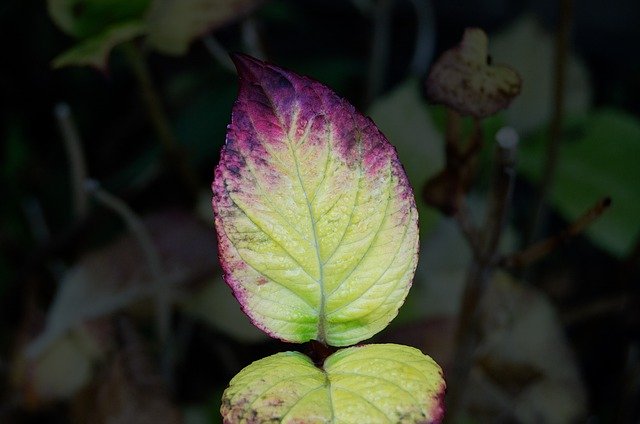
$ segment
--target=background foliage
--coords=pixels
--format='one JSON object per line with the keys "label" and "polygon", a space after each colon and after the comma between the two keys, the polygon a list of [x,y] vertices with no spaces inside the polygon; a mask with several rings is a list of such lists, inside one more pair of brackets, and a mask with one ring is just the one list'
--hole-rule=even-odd
{"label": "background foliage", "polygon": [[[316,1],[270,0],[205,26],[205,42],[195,33],[191,43],[158,41],[150,36],[152,2],[94,2],[95,10],[78,1],[56,2],[86,13],[83,20],[61,30],[53,21],[44,2],[8,0],[0,4],[0,26],[6,51],[0,73],[0,219],[0,422],[134,421],[139,422],[218,422],[220,396],[232,376],[251,361],[292,347],[268,340],[248,324],[219,277],[208,189],[237,89],[235,75],[207,47],[213,41],[224,50],[263,54],[268,60],[324,82],[370,116],[395,146],[419,197],[423,186],[444,164],[444,110],[424,101],[423,82],[433,58],[458,42],[465,27],[480,26],[488,33],[492,61],[511,65],[523,78],[523,92],[505,112],[484,121],[485,146],[470,201],[475,215],[485,208],[494,133],[507,124],[520,133],[519,169],[503,252],[515,251],[523,245],[534,206],[552,117],[554,42],[558,5],[555,1]],[[635,163],[640,147],[640,57],[635,54],[640,37],[640,4],[632,0],[574,2],[572,14],[562,141],[547,213],[536,239],[557,233],[601,197],[611,195],[614,205],[583,234],[523,271],[497,274],[482,304],[484,341],[479,348],[463,420],[505,419],[563,422],[590,417],[599,422],[633,422],[639,420],[640,370],[639,348],[640,168]],[[452,334],[464,277],[471,255],[454,224],[419,200],[422,250],[414,286],[398,319],[377,341],[393,341],[417,346],[446,367],[452,356]],[[147,255],[121,218],[94,195],[85,216],[75,213],[70,163],[53,109],[61,102],[68,104],[79,133],[89,176],[144,220],[161,265],[161,279],[149,268]],[[133,21],[135,40],[114,47],[104,71],[91,67],[52,67],[53,61],[85,39],[100,36],[115,23]],[[159,143],[158,123],[150,118],[141,83],[140,62],[145,67],[178,149],[172,151]],[[165,341],[158,328],[157,288],[163,283],[171,325]],[[182,159],[194,177],[191,187],[180,172]],[[113,16],[103,11],[124,3],[126,7]],[[89,63],[104,64],[100,54]]]}

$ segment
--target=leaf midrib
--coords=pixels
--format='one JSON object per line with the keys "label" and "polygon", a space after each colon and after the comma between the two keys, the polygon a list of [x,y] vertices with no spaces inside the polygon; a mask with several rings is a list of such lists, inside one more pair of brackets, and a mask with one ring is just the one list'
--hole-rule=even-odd
{"label": "leaf midrib", "polygon": [[[318,323],[317,338],[321,343],[326,344],[326,326],[325,305],[326,301],[324,279],[324,268],[320,254],[320,249],[317,232],[317,224],[312,209],[312,207],[301,176],[298,158],[288,131],[286,130],[288,146],[293,157],[296,169],[296,175],[304,196],[311,223],[314,244],[318,266],[318,271],[319,273],[318,280],[320,291],[320,303],[318,309]],[[293,114],[296,119],[298,114]]]}

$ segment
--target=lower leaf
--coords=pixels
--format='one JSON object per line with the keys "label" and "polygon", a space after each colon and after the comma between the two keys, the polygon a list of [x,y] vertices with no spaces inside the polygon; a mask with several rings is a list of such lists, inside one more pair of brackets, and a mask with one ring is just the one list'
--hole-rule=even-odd
{"label": "lower leaf", "polygon": [[255,422],[262,423],[440,423],[444,412],[443,399],[446,386],[439,366],[430,358],[415,348],[392,344],[379,344],[353,347],[341,350],[327,358],[322,368],[316,367],[310,358],[298,352],[279,353],[252,363],[235,376],[223,395],[221,411],[225,423]]}

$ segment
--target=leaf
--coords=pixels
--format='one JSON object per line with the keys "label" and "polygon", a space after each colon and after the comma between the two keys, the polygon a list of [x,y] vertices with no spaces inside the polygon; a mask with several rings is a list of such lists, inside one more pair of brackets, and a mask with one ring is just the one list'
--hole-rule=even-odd
{"label": "leaf", "polygon": [[49,15],[59,28],[71,35],[84,41],[91,38],[102,35],[112,28],[134,21],[142,21],[151,0],[48,0],[47,4]]}
{"label": "leaf", "polygon": [[353,347],[341,350],[327,358],[322,368],[317,368],[309,358],[299,352],[284,352],[257,361],[246,367],[231,380],[230,385],[223,394],[221,413],[226,424],[245,422],[278,423],[434,423],[440,422],[444,413],[443,404],[445,385],[440,367],[430,358],[416,349],[401,345],[384,344]]}
{"label": "leaf", "polygon": [[467,28],[459,45],[445,52],[432,67],[426,82],[427,95],[431,101],[446,105],[463,115],[469,115],[479,118],[485,118],[508,106],[513,98],[519,94],[521,86],[521,80],[518,74],[510,68],[502,65],[493,65],[489,63],[488,48],[488,42],[486,34],[480,28]]}
{"label": "leaf", "polygon": [[238,305],[228,287],[223,282],[221,277],[217,276],[213,281],[210,281],[206,284],[192,296],[181,305],[184,312],[223,332],[236,340],[246,343],[254,343],[264,341],[267,336],[247,321],[241,309]]}
{"label": "leaf", "polygon": [[103,375],[96,382],[96,390],[83,410],[76,410],[73,422],[82,422],[100,424],[123,424],[127,423],[146,424],[183,424],[183,417],[176,405],[172,403],[169,393],[156,364],[151,359],[140,336],[126,319],[120,319],[119,334],[123,345],[102,370]]}
{"label": "leaf", "polygon": [[[511,26],[491,39],[491,53],[495,60],[509,64],[519,71],[524,82],[521,92],[504,112],[507,124],[514,127],[521,134],[529,133],[548,123],[552,115],[554,66],[554,52],[555,48],[553,36],[542,27],[532,15],[526,14],[515,22]],[[572,51],[567,54],[564,102],[564,113],[570,116],[585,116],[591,103],[592,92],[587,71],[584,65]]]}
{"label": "leaf", "polygon": [[[444,138],[434,125],[430,112],[420,94],[419,83],[416,79],[409,79],[387,95],[377,100],[369,110],[369,114],[384,134],[391,139],[397,150],[398,156],[406,171],[410,182],[413,187],[423,187],[430,178],[444,167]],[[433,226],[440,215],[436,210],[428,206],[421,196],[416,199],[420,222],[421,237]]]}
{"label": "leaf", "polygon": [[36,406],[50,401],[70,398],[90,382],[94,374],[94,367],[102,355],[101,346],[88,328],[84,327],[57,339],[49,346],[38,357],[33,359],[20,355],[16,357],[12,365],[12,377],[14,385],[18,387],[24,396],[26,403]]}
{"label": "leaf", "polygon": [[55,58],[52,63],[54,68],[59,68],[69,66],[91,66],[104,71],[106,70],[108,58],[111,51],[115,46],[145,34],[145,27],[143,23],[137,21],[133,21],[113,26],[104,32],[94,37],[82,41],[76,46]]}
{"label": "leaf", "polygon": [[[129,234],[101,250],[86,255],[65,274],[47,315],[46,329],[27,347],[28,357],[37,357],[52,343],[86,321],[106,316],[152,297],[157,289],[159,282],[155,281],[137,240]],[[184,212],[166,211],[149,216],[145,221],[162,263],[162,270],[168,286],[174,291],[185,287],[187,283],[202,280],[210,276],[217,267],[211,252],[215,252],[215,241],[209,229]]]}
{"label": "leaf", "polygon": [[254,324],[272,336],[291,342],[304,342],[314,339],[335,346],[346,346],[368,338],[385,327],[396,314],[410,287],[417,260],[418,238],[417,215],[412,191],[394,150],[372,122],[320,83],[245,56],[235,56],[240,78],[240,90],[213,184],[215,220],[225,280]]}
{"label": "leaf", "polygon": [[186,53],[190,44],[194,39],[203,35],[207,32],[215,29],[240,16],[248,13],[261,3],[261,0],[153,0],[147,20],[149,29],[148,41],[156,50],[169,55],[182,55]]}
{"label": "leaf", "polygon": [[[622,257],[629,253],[640,234],[640,169],[637,165],[637,159],[640,155],[640,121],[628,114],[610,109],[602,109],[594,112],[584,119],[575,119],[567,125],[566,137],[560,145],[558,167],[550,197],[550,201],[568,221],[573,221],[599,199],[605,196],[611,196],[613,202],[609,210],[594,223],[587,228],[586,233],[593,241],[617,257]],[[540,181],[545,152],[546,132],[542,132],[525,143],[521,143],[520,170],[525,177],[533,181]]]}
{"label": "leaf", "polygon": [[[552,303],[542,292],[512,279],[506,273],[497,273],[489,283],[479,308],[481,340],[476,349],[475,364],[467,383],[463,409],[478,422],[517,422],[521,423],[552,422],[568,423],[584,421],[584,416],[587,410],[587,395],[580,371],[563,326]],[[382,333],[376,340],[395,343],[406,343],[429,353],[444,369],[446,375],[454,367],[456,315],[441,309],[440,314]],[[460,294],[453,298],[460,303]]]}

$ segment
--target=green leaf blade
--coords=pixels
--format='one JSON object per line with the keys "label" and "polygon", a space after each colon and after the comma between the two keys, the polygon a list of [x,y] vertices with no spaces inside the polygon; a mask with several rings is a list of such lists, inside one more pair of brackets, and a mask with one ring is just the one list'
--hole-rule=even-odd
{"label": "green leaf blade", "polygon": [[225,279],[254,324],[274,337],[293,342],[304,342],[314,339],[335,346],[347,346],[370,337],[385,327],[396,314],[408,291],[416,266],[418,243],[417,214],[412,191],[395,151],[371,121],[320,83],[247,57],[238,57],[237,61],[241,84],[226,142],[213,184],[216,224]]}
{"label": "green leaf blade", "polygon": [[391,344],[352,347],[342,350],[328,357],[322,369],[316,367],[308,357],[296,352],[280,353],[255,362],[244,369],[233,379],[224,394],[221,411],[225,423],[236,423],[245,420],[257,422],[300,423],[439,423],[444,415],[443,400],[445,385],[440,367],[430,358],[415,348]]}
{"label": "green leaf blade", "polygon": [[52,62],[53,68],[60,68],[70,66],[90,66],[103,71],[107,71],[107,64],[109,56],[113,48],[120,44],[127,42],[144,34],[146,30],[145,26],[142,22],[134,21],[115,25],[109,28],[99,35],[84,40],[69,50],[56,57]]}
{"label": "green leaf blade", "polygon": [[[637,158],[640,154],[640,122],[632,116],[612,109],[596,110],[585,118],[569,120],[566,137],[560,145],[558,169],[550,194],[550,200],[554,207],[569,221],[573,221],[583,214],[586,209],[603,197],[611,196],[613,206],[586,229],[586,234],[597,244],[615,256],[621,258],[631,253],[634,244],[640,235],[640,184],[640,169],[637,165]],[[528,143],[524,143],[519,165],[523,176],[533,181],[541,181],[541,173],[544,156],[545,133],[540,133]]]}

